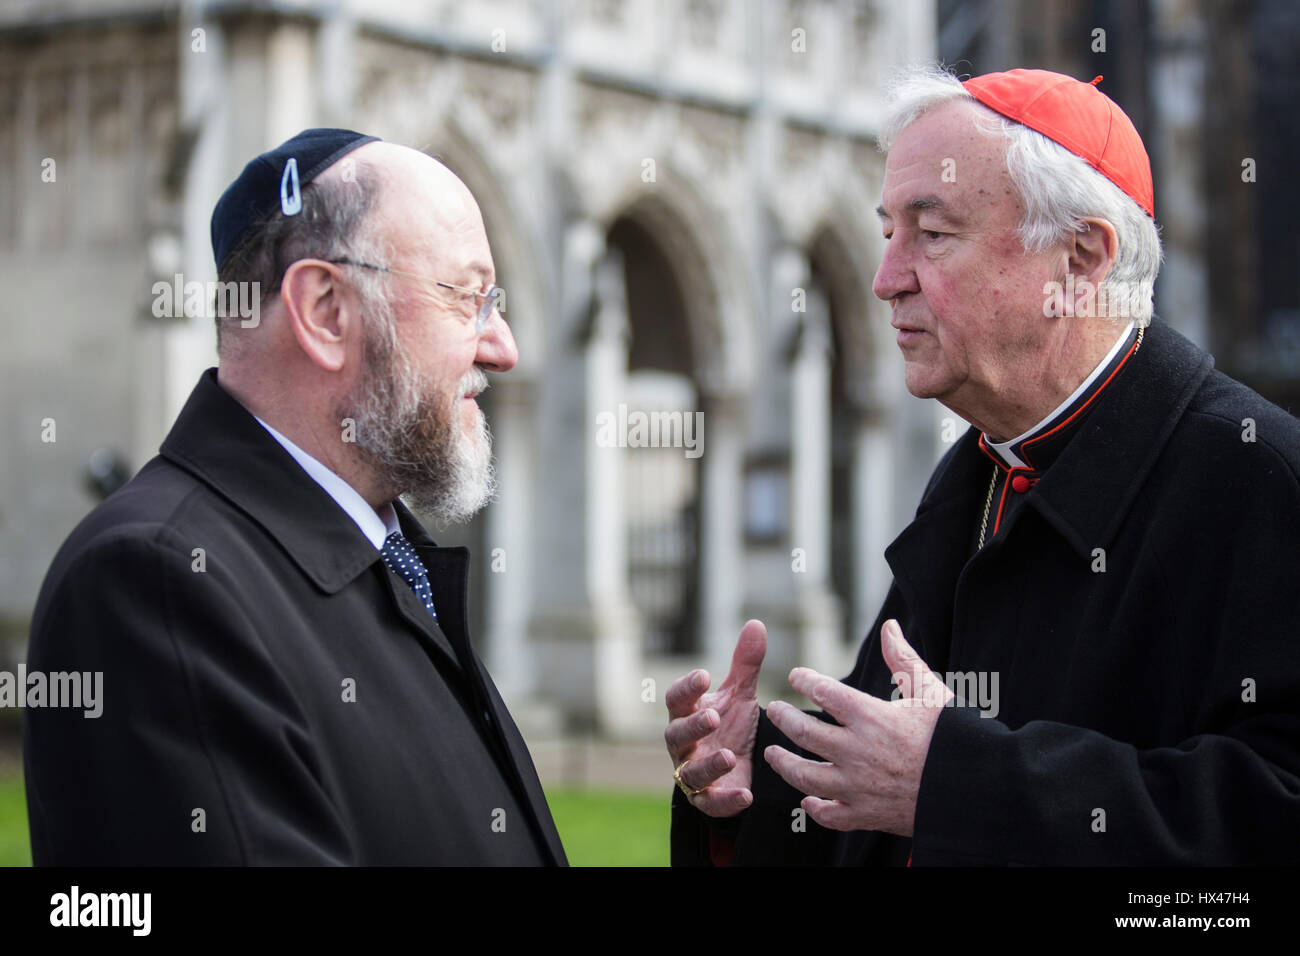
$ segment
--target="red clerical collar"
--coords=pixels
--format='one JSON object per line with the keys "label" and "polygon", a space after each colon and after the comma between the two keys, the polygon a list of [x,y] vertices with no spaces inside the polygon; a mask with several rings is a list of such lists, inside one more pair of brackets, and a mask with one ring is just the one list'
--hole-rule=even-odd
{"label": "red clerical collar", "polygon": [[1003,470],[1027,469],[1031,471],[1042,471],[1053,461],[1088,411],[1094,406],[1095,400],[1116,377],[1136,350],[1140,340],[1140,330],[1132,322],[1097,366],[1072,395],[1029,431],[1007,442],[994,444],[985,433],[980,435],[979,446]]}

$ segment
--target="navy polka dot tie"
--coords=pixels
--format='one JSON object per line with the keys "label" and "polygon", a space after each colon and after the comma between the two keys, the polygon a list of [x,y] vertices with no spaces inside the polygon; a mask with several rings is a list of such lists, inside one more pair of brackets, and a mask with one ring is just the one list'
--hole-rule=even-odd
{"label": "navy polka dot tie", "polygon": [[427,575],[427,571],[421,560],[406,538],[399,532],[393,532],[386,538],[381,554],[386,565],[410,586],[433,618],[437,621],[437,615],[433,603],[431,586]]}

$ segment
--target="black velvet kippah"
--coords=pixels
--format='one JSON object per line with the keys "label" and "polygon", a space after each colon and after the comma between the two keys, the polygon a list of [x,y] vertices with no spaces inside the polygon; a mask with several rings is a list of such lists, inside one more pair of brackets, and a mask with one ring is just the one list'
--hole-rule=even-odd
{"label": "black velvet kippah", "polygon": [[278,208],[286,215],[295,215],[301,208],[301,189],[349,152],[378,138],[343,129],[314,128],[303,131],[277,147],[254,158],[224,192],[214,209],[211,222],[211,237],[215,260],[219,271],[227,256],[238,246],[252,226],[270,217]]}

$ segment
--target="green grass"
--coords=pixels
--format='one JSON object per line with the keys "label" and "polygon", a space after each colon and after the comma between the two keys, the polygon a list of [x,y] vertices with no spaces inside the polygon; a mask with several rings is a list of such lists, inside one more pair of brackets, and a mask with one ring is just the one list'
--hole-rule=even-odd
{"label": "green grass", "polygon": [[20,773],[7,773],[0,776],[0,866],[30,866],[31,860],[24,787]]}
{"label": "green grass", "polygon": [[[546,795],[570,863],[576,866],[667,866],[669,857],[669,797],[662,793],[637,793],[556,789]],[[28,866],[31,862],[25,799],[21,774],[0,774],[0,866]]]}
{"label": "green grass", "polygon": [[564,790],[558,789],[547,792],[547,799],[570,864],[576,866],[667,866],[669,862],[670,799],[667,793],[654,793]]}

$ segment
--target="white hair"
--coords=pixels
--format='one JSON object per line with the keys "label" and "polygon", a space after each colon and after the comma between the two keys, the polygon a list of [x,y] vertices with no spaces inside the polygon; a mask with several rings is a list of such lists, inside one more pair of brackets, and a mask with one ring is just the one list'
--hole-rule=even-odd
{"label": "white hair", "polygon": [[892,78],[887,91],[887,112],[879,137],[880,150],[887,152],[898,135],[925,112],[948,101],[967,100],[981,109],[987,118],[976,123],[983,133],[1002,134],[1007,140],[1006,161],[1009,174],[1025,211],[1017,232],[1024,250],[1032,255],[1047,250],[1073,232],[1087,232],[1086,218],[1102,218],[1113,224],[1119,241],[1116,260],[1102,285],[1123,294],[1128,316],[1145,325],[1152,316],[1152,292],[1163,254],[1157,225],[1134,200],[1079,156],[1049,138],[984,106],[962,86],[957,77],[941,67],[927,65],[904,67]]}

